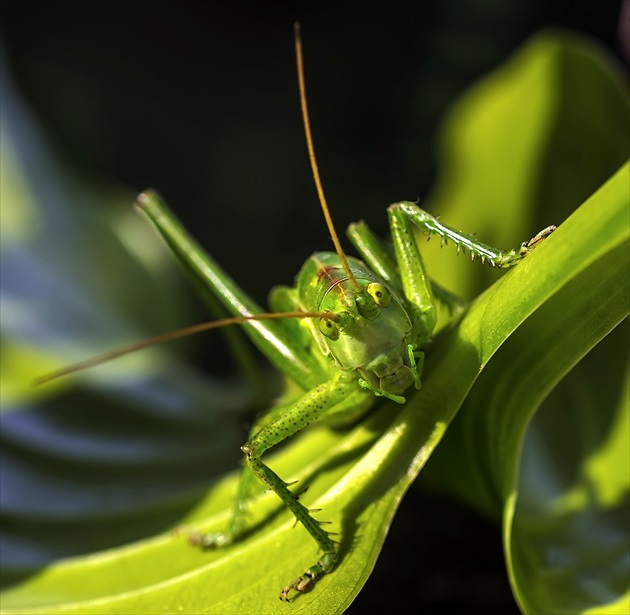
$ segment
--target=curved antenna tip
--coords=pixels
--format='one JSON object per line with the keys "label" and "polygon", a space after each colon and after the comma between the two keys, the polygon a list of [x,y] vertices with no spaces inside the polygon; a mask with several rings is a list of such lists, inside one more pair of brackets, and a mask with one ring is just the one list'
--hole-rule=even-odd
{"label": "curved antenna tip", "polygon": [[359,291],[360,286],[351,270],[335,229],[332,220],[324,193],[323,188],[315,155],[310,125],[306,93],[301,40],[299,22],[295,22],[294,26],[295,32],[295,46],[300,100],[303,122],[309,158],[315,184],[324,217],[337,253],[341,262],[342,266],[354,288]]}

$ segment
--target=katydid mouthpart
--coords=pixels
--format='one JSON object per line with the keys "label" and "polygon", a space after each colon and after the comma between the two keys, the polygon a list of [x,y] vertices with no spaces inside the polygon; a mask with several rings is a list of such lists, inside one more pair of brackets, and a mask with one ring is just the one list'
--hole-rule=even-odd
{"label": "katydid mouthpart", "polygon": [[[387,210],[394,252],[362,222],[350,225],[347,234],[362,260],[346,256],[335,230],[325,197],[315,157],[308,113],[299,24],[295,25],[295,42],[300,100],[309,158],[320,203],[336,252],[316,252],[306,260],[297,276],[295,287],[277,286],[270,295],[270,312],[265,312],[223,270],[186,231],[156,192],[147,189],[137,199],[137,205],[150,219],[174,253],[218,299],[233,317],[197,325],[151,338],[48,374],[38,379],[39,385],[141,349],[205,330],[239,324],[263,354],[302,390],[302,395],[289,406],[274,407],[256,421],[244,446],[245,464],[231,519],[224,532],[208,533],[188,532],[189,542],[205,549],[227,547],[240,539],[245,532],[244,513],[248,482],[255,475],[280,499],[312,536],[321,552],[316,562],[281,589],[280,598],[288,602],[292,592],[306,592],[324,575],[332,570],[338,559],[339,545],[278,475],[261,460],[265,452],[315,422],[351,423],[366,412],[379,396],[403,404],[408,390],[421,388],[425,346],[430,342],[436,323],[436,298],[455,308],[459,302],[427,277],[415,235],[416,228],[453,242],[459,250],[468,250],[471,256],[499,268],[512,267],[554,231],[550,226],[517,248],[509,251],[497,250],[439,221],[410,201],[394,202]],[[290,325],[297,319],[303,326]]]}

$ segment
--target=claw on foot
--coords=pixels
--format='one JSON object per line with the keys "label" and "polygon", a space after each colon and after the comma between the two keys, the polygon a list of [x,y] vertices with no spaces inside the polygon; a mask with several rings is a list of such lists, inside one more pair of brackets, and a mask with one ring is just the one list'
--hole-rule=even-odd
{"label": "claw on foot", "polygon": [[300,576],[287,585],[281,592],[280,599],[287,602],[290,602],[289,594],[293,589],[300,593],[310,590],[319,578],[332,569],[337,559],[337,554],[334,552],[329,552],[324,554],[322,558],[313,566],[308,569]]}

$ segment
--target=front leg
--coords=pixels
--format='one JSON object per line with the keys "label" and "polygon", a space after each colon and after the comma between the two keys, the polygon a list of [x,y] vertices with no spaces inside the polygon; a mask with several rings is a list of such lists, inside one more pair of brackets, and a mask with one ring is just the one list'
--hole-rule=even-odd
{"label": "front leg", "polygon": [[439,235],[444,245],[449,239],[456,245],[458,252],[468,250],[472,259],[479,258],[482,263],[487,262],[494,267],[507,268],[516,264],[555,230],[556,226],[550,226],[544,229],[528,241],[524,242],[517,248],[510,250],[503,250],[491,247],[481,242],[474,237],[461,232],[449,226],[442,223],[436,218],[413,203],[408,201],[404,201],[390,205],[390,211],[399,211],[403,213],[419,227],[428,231],[429,237],[433,234]]}
{"label": "front leg", "polygon": [[361,389],[352,373],[339,372],[329,380],[315,387],[289,406],[273,409],[270,419],[268,414],[258,423],[259,428],[241,448],[246,455],[246,466],[243,471],[232,518],[225,532],[207,534],[189,531],[188,536],[190,542],[203,548],[218,548],[227,546],[242,538],[245,532],[243,517],[245,502],[249,495],[249,484],[255,475],[271,490],[275,492],[311,535],[323,553],[314,565],[284,587],[279,598],[288,601],[291,590],[306,591],[323,575],[333,568],[338,558],[336,544],[322,528],[322,523],[313,518],[309,510],[299,502],[298,497],[289,490],[289,485],[260,460],[264,452],[300,431],[314,422],[332,417],[335,423],[340,423],[344,417],[355,418],[359,410],[365,412],[373,397]]}
{"label": "front leg", "polygon": [[415,313],[417,325],[417,344],[421,345],[429,341],[436,322],[436,313],[433,301],[431,284],[427,277],[415,237],[413,225],[427,231],[430,238],[432,234],[440,235],[444,244],[449,240],[454,242],[458,251],[468,249],[472,259],[479,258],[483,263],[487,262],[494,267],[505,268],[513,266],[548,237],[555,230],[555,226],[549,226],[517,248],[507,251],[494,248],[479,241],[474,237],[460,232],[444,224],[412,202],[402,201],[391,205],[388,209],[388,215],[397,262],[403,290]]}
{"label": "front leg", "polygon": [[[311,535],[323,553],[321,557],[301,575],[284,587],[279,598],[288,602],[290,590],[307,591],[324,574],[330,571],[337,561],[337,549],[335,543],[317,520],[312,517],[308,509],[298,501],[298,497],[290,491],[287,484],[259,459],[265,451],[321,418],[334,408],[336,413],[355,397],[358,386],[356,382],[350,375],[340,374],[328,381],[314,388],[292,405],[283,415],[264,427],[241,448],[246,456],[247,467],[270,489],[275,492]],[[348,412],[352,411],[352,407],[347,407]]]}
{"label": "front leg", "polygon": [[250,453],[246,453],[248,466],[253,473],[281,498],[284,504],[292,511],[296,518],[307,530],[316,542],[323,553],[321,557],[301,575],[286,585],[281,592],[280,599],[289,602],[289,594],[292,589],[302,592],[308,590],[322,575],[331,571],[337,560],[337,549],[335,543],[329,536],[328,532],[322,529],[321,522],[312,517],[309,510],[298,501],[298,497],[289,490],[286,483],[257,457]]}

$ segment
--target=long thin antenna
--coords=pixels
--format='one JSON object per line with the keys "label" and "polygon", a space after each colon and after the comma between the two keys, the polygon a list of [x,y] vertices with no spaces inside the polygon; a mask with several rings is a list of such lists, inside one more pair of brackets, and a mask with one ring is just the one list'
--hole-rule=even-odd
{"label": "long thin antenna", "polygon": [[153,337],[121,347],[117,349],[65,367],[37,378],[33,381],[33,385],[40,385],[51,381],[104,363],[140,350],[166,342],[178,339],[204,331],[251,321],[294,318],[325,318],[336,322],[339,318],[336,314],[329,312],[321,312],[296,311],[294,312],[266,313],[226,318],[207,322],[183,328]]}
{"label": "long thin antenna", "polygon": [[311,132],[307,103],[304,73],[302,47],[300,31],[300,25],[297,21],[294,25],[295,43],[300,99],[303,121],[309,157],[315,183],[323,213],[337,253],[344,269],[354,287],[358,290],[360,287],[351,271],[344,252],[342,248],[332,221],[323,189],[315,156]]}

